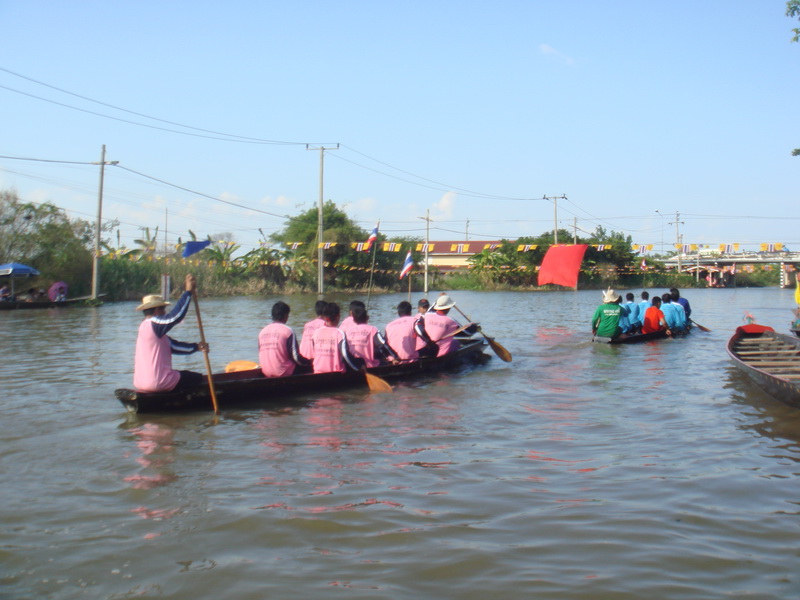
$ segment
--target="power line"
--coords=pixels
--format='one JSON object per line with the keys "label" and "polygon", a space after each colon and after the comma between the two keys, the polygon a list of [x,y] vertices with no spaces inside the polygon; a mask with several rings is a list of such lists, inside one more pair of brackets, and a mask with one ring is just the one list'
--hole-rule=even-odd
{"label": "power line", "polygon": [[[160,127],[100,113],[59,102],[1,85],[0,88],[70,109],[121,122],[167,132],[222,141],[256,144],[285,145],[310,145],[304,142],[282,141],[230,134],[183,124],[137,112],[84,96],[15,72],[0,66],[0,71],[31,82],[80,99],[147,119],[203,133],[193,133]],[[334,157],[363,169],[413,185],[441,191],[457,191],[469,197],[515,201],[539,201],[539,198],[516,197],[482,193],[450,185],[423,177],[391,165],[350,147],[342,145],[344,148],[406,175],[439,186],[434,187],[392,175],[339,156]],[[320,145],[318,142],[311,145]]]}
{"label": "power line", "polygon": [[441,187],[436,188],[404,179],[399,177],[388,174],[344,158],[340,156],[335,157],[360,167],[388,177],[423,187],[427,187],[439,191],[458,191],[468,196],[490,199],[499,199],[521,201],[526,201],[543,200],[539,198],[526,198],[503,196],[481,193],[453,186],[423,177],[381,161],[355,149],[342,144],[342,147],[380,164],[405,174]]}
{"label": "power line", "polygon": [[[250,143],[285,145],[302,145],[306,142],[296,142],[264,139],[225,133],[196,127],[148,115],[120,107],[84,96],[52,85],[15,72],[0,66],[0,70],[26,80],[71,96],[123,112],[163,123],[214,135]],[[0,86],[5,89],[41,100],[54,103],[63,106],[109,118],[120,120],[115,117],[89,111],[56,102],[4,86]],[[133,122],[125,121],[131,123],[144,126],[148,125]],[[177,133],[186,133],[172,130],[165,130]]]}

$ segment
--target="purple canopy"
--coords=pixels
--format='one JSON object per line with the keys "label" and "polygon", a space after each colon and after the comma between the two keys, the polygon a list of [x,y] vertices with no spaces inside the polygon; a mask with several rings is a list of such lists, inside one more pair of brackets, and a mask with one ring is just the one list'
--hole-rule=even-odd
{"label": "purple canopy", "polygon": [[60,298],[61,300],[66,299],[68,289],[68,285],[64,281],[59,281],[51,285],[48,291],[48,296],[51,301],[55,301]]}

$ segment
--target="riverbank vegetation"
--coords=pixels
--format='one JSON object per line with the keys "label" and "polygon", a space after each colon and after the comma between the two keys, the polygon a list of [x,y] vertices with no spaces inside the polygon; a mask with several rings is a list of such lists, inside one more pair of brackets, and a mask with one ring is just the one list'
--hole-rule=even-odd
{"label": "riverbank vegetation", "polygon": [[[101,230],[100,289],[109,300],[131,300],[160,289],[162,274],[179,283],[189,271],[196,275],[203,295],[238,295],[316,292],[318,279],[317,246],[318,210],[314,208],[288,219],[285,229],[268,236],[263,234],[258,247],[245,253],[229,233],[209,236],[213,241],[206,249],[188,258],[181,257],[186,242],[198,238],[191,230],[170,249],[158,243],[158,228],[143,227],[134,248],[114,247],[110,241],[118,223],[108,220]],[[14,191],[1,191],[0,196],[0,263],[19,262],[37,268],[42,275],[29,285],[46,288],[55,280],[69,283],[71,297],[90,293],[95,239],[94,223],[80,219],[70,219],[62,209],[50,203],[22,202]],[[423,239],[416,237],[388,237],[379,232],[376,244],[364,251],[369,234],[329,200],[323,207],[324,281],[325,290],[387,292],[408,290],[408,279],[398,279],[409,250],[415,263],[410,279],[413,290],[422,290]],[[657,258],[643,256],[635,251],[630,236],[598,227],[593,234],[573,238],[570,231],[558,230],[558,239],[588,245],[578,283],[579,289],[613,287],[621,289],[706,286],[705,280],[667,270]],[[496,249],[488,248],[470,258],[468,266],[446,272],[429,269],[429,289],[520,290],[554,289],[558,286],[537,287],[538,267],[555,238],[552,231],[502,242]],[[779,268],[736,273],[736,286],[778,286]]]}

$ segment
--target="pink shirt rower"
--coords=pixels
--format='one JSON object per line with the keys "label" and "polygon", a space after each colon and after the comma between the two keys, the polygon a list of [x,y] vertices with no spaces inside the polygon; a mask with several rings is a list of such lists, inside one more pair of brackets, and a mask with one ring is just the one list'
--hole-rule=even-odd
{"label": "pink shirt rower", "polygon": [[272,314],[273,322],[262,329],[258,336],[259,350],[259,361],[263,374],[268,377],[281,377],[293,374],[298,365],[304,366],[308,363],[300,354],[296,338],[292,329],[286,325],[291,308],[285,302],[279,301],[272,306]]}
{"label": "pink shirt rower", "polygon": [[315,312],[317,317],[306,323],[303,330],[302,337],[299,348],[300,354],[310,361],[312,357],[312,343],[313,333],[318,329],[324,325],[324,321],[321,315],[324,308],[327,303],[322,300],[318,300],[315,304]]}
{"label": "pink shirt rower", "polygon": [[338,328],[340,309],[337,303],[328,303],[323,311],[324,326],[316,330],[312,338],[312,356],[314,373],[343,372],[349,368],[353,370],[359,370],[359,364],[352,356],[349,351],[345,334]]}
{"label": "pink shirt rower", "polygon": [[411,305],[408,301],[403,301],[398,304],[398,318],[392,321],[386,325],[386,341],[388,345],[394,352],[399,360],[417,360],[419,356],[417,345],[418,338],[414,326],[417,318],[411,315]]}

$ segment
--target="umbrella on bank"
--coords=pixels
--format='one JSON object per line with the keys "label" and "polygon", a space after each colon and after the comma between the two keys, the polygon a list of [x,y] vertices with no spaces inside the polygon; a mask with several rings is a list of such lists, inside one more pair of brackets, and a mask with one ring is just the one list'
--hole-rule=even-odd
{"label": "umbrella on bank", "polygon": [[15,277],[34,277],[40,275],[39,271],[32,267],[18,263],[7,263],[0,266],[0,277],[9,276],[11,280],[11,288],[12,298],[14,295],[14,281]]}
{"label": "umbrella on bank", "polygon": [[68,285],[62,281],[58,281],[60,282],[53,283],[48,290],[48,296],[50,300],[54,302],[61,298],[62,300],[66,298],[68,289]]}

